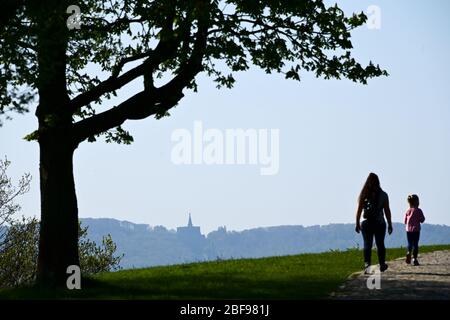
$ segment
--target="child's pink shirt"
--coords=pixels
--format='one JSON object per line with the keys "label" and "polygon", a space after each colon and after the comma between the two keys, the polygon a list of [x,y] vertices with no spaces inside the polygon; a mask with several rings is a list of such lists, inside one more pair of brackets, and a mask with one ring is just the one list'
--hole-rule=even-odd
{"label": "child's pink shirt", "polygon": [[420,224],[424,222],[425,218],[423,213],[421,209],[417,208],[411,208],[406,211],[405,216],[404,222],[406,225],[406,231],[409,232],[416,232],[420,231]]}

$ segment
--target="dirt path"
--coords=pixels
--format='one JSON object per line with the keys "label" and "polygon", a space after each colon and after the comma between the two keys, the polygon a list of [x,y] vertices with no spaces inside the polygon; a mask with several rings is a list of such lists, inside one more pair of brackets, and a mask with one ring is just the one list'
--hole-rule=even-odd
{"label": "dirt path", "polygon": [[[340,287],[338,291],[332,294],[331,298],[343,300],[365,299],[384,299],[382,300],[416,299],[425,300],[429,299],[450,300],[450,250],[419,254],[419,258],[420,266],[407,265],[403,258],[388,262],[389,268],[386,272],[380,274],[379,272],[371,275],[365,275],[361,272],[356,273],[351,275],[347,281]],[[369,289],[367,282],[374,289]],[[380,275],[379,279],[376,275]]]}

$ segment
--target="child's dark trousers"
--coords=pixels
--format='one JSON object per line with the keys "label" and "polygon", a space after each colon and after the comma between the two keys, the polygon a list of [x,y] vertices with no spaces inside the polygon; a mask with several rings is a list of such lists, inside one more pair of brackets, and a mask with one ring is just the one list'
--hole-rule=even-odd
{"label": "child's dark trousers", "polygon": [[420,231],[418,232],[407,232],[407,236],[408,246],[407,248],[409,253],[411,254],[412,252],[414,259],[417,259],[419,247],[419,245]]}

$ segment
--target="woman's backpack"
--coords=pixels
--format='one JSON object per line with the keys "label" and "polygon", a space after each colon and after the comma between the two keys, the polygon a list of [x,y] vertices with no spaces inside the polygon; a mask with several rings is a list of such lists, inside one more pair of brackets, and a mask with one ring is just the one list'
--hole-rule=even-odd
{"label": "woman's backpack", "polygon": [[378,216],[380,211],[379,204],[380,192],[377,192],[377,193],[373,199],[365,199],[363,205],[363,218],[369,220],[375,220]]}

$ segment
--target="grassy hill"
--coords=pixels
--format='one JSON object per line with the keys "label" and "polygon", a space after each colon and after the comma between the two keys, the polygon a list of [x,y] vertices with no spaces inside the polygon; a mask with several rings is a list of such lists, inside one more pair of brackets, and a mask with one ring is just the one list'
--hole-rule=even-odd
{"label": "grassy hill", "polygon": [[[317,254],[306,254],[255,259],[249,259],[229,260],[140,269],[133,269],[101,274],[86,280],[82,283],[83,289],[78,291],[44,291],[34,288],[0,289],[0,299],[23,299],[32,298],[36,299],[55,298],[120,299],[319,299],[326,298],[334,290],[352,273],[360,270],[363,263],[361,250],[352,249],[345,251],[334,251]],[[388,261],[405,255],[404,248],[387,249],[387,255]],[[439,250],[450,249],[450,245],[422,246],[421,253]]]}

